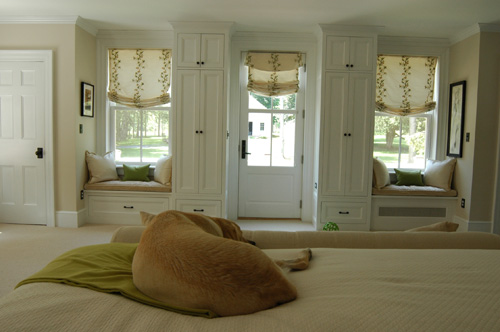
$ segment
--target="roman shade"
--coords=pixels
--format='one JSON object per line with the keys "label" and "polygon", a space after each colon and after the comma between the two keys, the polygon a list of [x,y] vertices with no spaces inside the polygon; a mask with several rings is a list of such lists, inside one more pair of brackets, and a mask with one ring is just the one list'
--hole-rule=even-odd
{"label": "roman shade", "polygon": [[268,96],[281,96],[296,93],[299,89],[299,68],[303,65],[302,54],[297,52],[293,53],[283,53],[249,52],[246,57],[245,65],[248,66],[248,82],[247,89],[259,95]]}
{"label": "roman shade", "polygon": [[109,49],[109,73],[108,96],[109,100],[128,107],[141,108],[151,107],[165,104],[170,101],[170,96],[168,92],[170,87],[171,71],[171,49],[150,49],[146,50],[138,49]]}
{"label": "roman shade", "polygon": [[376,109],[381,112],[395,115],[404,116],[422,113],[433,110],[436,106],[434,99],[434,85],[437,57],[396,56],[390,55],[379,55],[377,59],[376,98]]}

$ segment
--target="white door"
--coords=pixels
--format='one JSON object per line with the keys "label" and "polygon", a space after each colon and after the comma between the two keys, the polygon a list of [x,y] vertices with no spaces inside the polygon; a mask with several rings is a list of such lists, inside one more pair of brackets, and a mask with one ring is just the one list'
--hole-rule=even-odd
{"label": "white door", "polygon": [[302,87],[298,94],[279,97],[261,97],[247,91],[244,85],[241,90],[241,114],[240,135],[239,200],[238,217],[267,218],[301,218],[301,213],[303,134],[304,95]]}
{"label": "white door", "polygon": [[[10,60],[12,54],[4,50],[0,55],[0,152],[0,207],[0,222],[7,223],[40,224],[53,224],[53,209],[50,205],[53,201],[52,197],[47,197],[47,181],[53,181],[47,177],[47,167],[52,167],[51,163],[47,166],[46,160],[47,142],[47,135],[52,134],[46,132],[47,120],[46,112],[51,112],[47,107],[48,92],[52,90],[47,88],[47,77],[52,75],[47,72],[52,65],[42,61],[16,60]],[[21,53],[21,58],[26,58],[25,53]]]}

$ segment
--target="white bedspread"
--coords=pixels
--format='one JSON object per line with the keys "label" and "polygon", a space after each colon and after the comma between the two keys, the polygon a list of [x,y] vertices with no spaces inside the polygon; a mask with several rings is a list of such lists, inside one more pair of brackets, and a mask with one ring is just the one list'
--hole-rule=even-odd
{"label": "white bedspread", "polygon": [[[210,319],[182,315],[147,306],[122,297],[65,285],[48,283],[28,284],[17,289],[0,300],[0,321],[2,331],[211,331],[219,332],[234,331],[424,331],[500,331],[500,250],[459,250],[333,249],[313,249],[313,259],[308,270],[290,273],[289,277],[298,288],[299,296],[295,301],[251,315]],[[280,257],[298,251],[294,249],[265,250],[271,257]]]}

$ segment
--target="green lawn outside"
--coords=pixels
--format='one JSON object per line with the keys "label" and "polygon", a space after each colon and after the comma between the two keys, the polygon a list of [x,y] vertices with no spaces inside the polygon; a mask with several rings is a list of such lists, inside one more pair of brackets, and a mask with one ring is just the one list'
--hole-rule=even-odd
{"label": "green lawn outside", "polygon": [[[142,139],[143,149],[143,159],[148,160],[154,159],[158,159],[164,155],[169,155],[169,147],[164,137],[146,137]],[[140,138],[132,138],[125,141],[117,142],[116,149],[121,151],[120,159],[131,158],[140,158]]]}

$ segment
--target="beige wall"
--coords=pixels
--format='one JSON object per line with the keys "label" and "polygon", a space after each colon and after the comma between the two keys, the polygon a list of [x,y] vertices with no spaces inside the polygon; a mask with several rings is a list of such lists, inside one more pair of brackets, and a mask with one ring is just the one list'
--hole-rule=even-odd
{"label": "beige wall", "polygon": [[[457,158],[457,165],[455,175],[455,186],[459,194],[459,198],[456,210],[457,216],[469,221],[471,200],[473,168],[474,158],[474,145],[476,133],[475,128],[476,116],[477,94],[479,59],[479,33],[453,45],[450,50],[449,75],[449,82],[452,83],[465,80],[467,85],[466,90],[465,121],[464,129],[466,133],[470,133],[470,142],[464,142],[462,158]],[[465,209],[460,207],[460,201],[463,197],[466,201]]]}
{"label": "beige wall", "polygon": [[[94,85],[94,89],[97,89],[96,84],[96,38],[84,30],[77,26],[75,33],[76,66],[75,71],[75,88],[76,94],[75,107],[79,115],[81,104],[81,82],[88,83]],[[85,150],[92,151],[96,151],[96,118],[84,117],[78,115],[75,124],[74,131],[76,134],[75,143],[76,159],[76,179],[75,177],[76,192],[73,194],[77,203],[77,210],[81,210],[85,208],[84,200],[80,200],[80,193],[88,177],[88,173],[85,161]],[[79,124],[83,125],[83,134],[79,134]],[[95,114],[103,110],[94,109]],[[96,90],[93,95],[95,99]],[[94,102],[94,107],[98,106]]]}
{"label": "beige wall", "polygon": [[[497,162],[497,150],[499,122],[498,116],[500,109],[498,96],[499,86],[500,34],[482,32],[453,45],[450,50],[450,56],[449,79],[450,83],[465,80],[467,85],[465,112],[465,133],[470,133],[470,142],[463,142],[463,157],[457,160],[457,168],[455,176],[455,185],[459,195],[459,199],[456,212],[457,216],[472,222],[491,222],[493,218]],[[465,208],[460,207],[460,198],[465,198],[466,202]]]}
{"label": "beige wall", "polygon": [[0,49],[9,50],[53,50],[53,115],[54,167],[55,181],[54,185],[55,195],[55,210],[75,212],[84,207],[80,202],[79,195],[82,178],[82,149],[88,145],[82,141],[91,138],[90,146],[95,146],[95,134],[95,129],[92,129],[94,120],[88,120],[91,125],[86,126],[90,129],[83,139],[77,138],[77,132],[80,108],[79,104],[80,96],[80,79],[95,81],[96,70],[95,61],[95,38],[89,35],[74,24],[14,24],[10,25],[2,25],[0,31]]}

